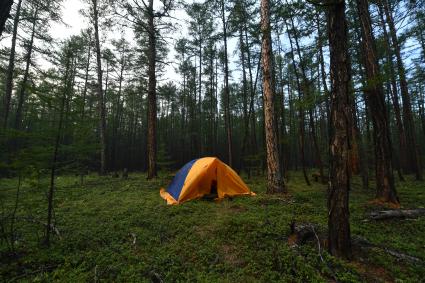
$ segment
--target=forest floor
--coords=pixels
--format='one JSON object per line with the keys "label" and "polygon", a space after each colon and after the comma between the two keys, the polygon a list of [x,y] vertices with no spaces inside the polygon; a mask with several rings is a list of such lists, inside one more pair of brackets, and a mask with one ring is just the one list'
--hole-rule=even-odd
{"label": "forest floor", "polygon": [[[249,187],[258,195],[254,197],[240,197],[217,202],[202,200],[191,201],[179,206],[167,206],[159,194],[159,187],[165,187],[170,180],[169,173],[155,181],[146,181],[145,174],[133,174],[126,180],[91,175],[86,178],[84,185],[80,185],[77,176],[58,176],[54,205],[55,225],[59,234],[53,236],[50,248],[41,245],[47,208],[46,193],[48,179],[35,180],[25,179],[22,183],[20,200],[17,210],[15,252],[10,252],[5,241],[1,238],[0,253],[0,277],[7,281],[58,281],[62,282],[105,281],[139,281],[166,282],[185,281],[208,282],[268,282],[272,281],[295,282],[356,282],[360,281],[379,282],[419,282],[425,278],[425,217],[411,220],[397,220],[377,221],[367,220],[368,213],[383,208],[372,205],[374,190],[362,190],[359,181],[355,178],[350,197],[351,223],[352,235],[366,239],[374,246],[364,250],[355,250],[353,261],[349,262],[333,258],[315,240],[292,247],[288,243],[291,222],[315,224],[319,235],[325,234],[327,229],[326,186],[314,182],[309,188],[298,173],[291,172],[288,196],[265,194],[265,177],[244,178]],[[425,183],[417,183],[409,177],[407,182],[397,184],[403,209],[425,207]],[[2,179],[0,183],[2,222],[7,212],[13,211],[18,179]],[[389,250],[415,257],[415,261],[395,257]],[[7,230],[10,224],[3,222],[3,227]]]}

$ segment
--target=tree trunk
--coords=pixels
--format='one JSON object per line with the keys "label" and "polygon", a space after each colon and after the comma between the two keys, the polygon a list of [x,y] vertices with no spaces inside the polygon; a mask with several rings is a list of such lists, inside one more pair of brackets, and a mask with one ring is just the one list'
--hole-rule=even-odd
{"label": "tree trunk", "polygon": [[15,123],[14,128],[17,130],[21,129],[22,121],[22,113],[24,104],[26,100],[26,93],[27,85],[29,77],[29,71],[31,63],[31,60],[35,35],[36,28],[37,24],[37,20],[39,8],[37,4],[33,16],[33,21],[32,26],[31,37],[27,48],[26,61],[24,76],[21,85],[16,113],[15,119]]}
{"label": "tree trunk", "polygon": [[120,62],[121,66],[118,81],[118,90],[116,100],[115,114],[113,120],[113,125],[111,147],[111,168],[113,168],[115,172],[118,168],[116,164],[117,162],[116,156],[117,154],[117,148],[118,130],[120,123],[119,118],[120,116],[122,85],[124,78],[123,76],[125,67],[126,67],[126,63],[124,51],[124,47],[123,49]]}
{"label": "tree trunk", "polygon": [[[10,11],[13,4],[13,0],[4,0],[0,5],[0,36],[1,36],[5,26],[5,24],[10,14]],[[21,1],[19,1],[18,3],[20,6]]]}
{"label": "tree trunk", "polygon": [[[69,90],[69,84],[70,60],[71,54],[70,50],[66,50],[67,61],[66,65],[66,69],[65,73],[63,90],[60,109],[58,125],[52,161],[50,179],[50,186],[48,194],[48,200],[47,221],[45,238],[44,242],[48,247],[50,244],[50,235],[52,224],[53,200],[55,181],[56,168],[59,149],[62,132],[62,127],[64,112],[65,105],[67,97],[67,93]],[[68,46],[65,48],[69,48]]]}
{"label": "tree trunk", "polygon": [[351,249],[351,242],[349,218],[349,206],[350,172],[349,163],[351,122],[350,87],[350,66],[348,50],[348,43],[347,24],[345,16],[345,1],[342,1],[329,7],[328,18],[328,28],[330,51],[331,102],[330,131],[330,167],[328,195],[328,247],[329,251],[332,255],[345,258],[350,259],[352,254]]}
{"label": "tree trunk", "polygon": [[249,136],[249,127],[248,104],[248,88],[246,70],[245,65],[246,67],[245,49],[246,49],[244,41],[242,27],[239,27],[239,40],[241,57],[242,79],[242,91],[243,99],[242,97],[243,105],[243,116],[244,126],[242,146],[241,153],[241,169],[244,169],[244,165],[245,157],[247,149]]}
{"label": "tree trunk", "polygon": [[277,140],[275,123],[274,94],[274,88],[272,85],[273,81],[271,76],[272,74],[272,51],[271,32],[269,12],[269,0],[261,0],[261,21],[262,43],[262,54],[263,80],[264,117],[266,149],[267,155],[267,192],[272,193],[287,192],[284,180],[280,170],[280,163]]}
{"label": "tree trunk", "polygon": [[[301,73],[303,82],[303,93],[306,94],[307,98],[311,98],[311,86],[307,76],[299,44],[298,37],[297,32],[296,34],[293,18],[291,14],[290,18],[295,41],[297,53],[300,60]],[[310,129],[310,134],[313,141],[313,144],[316,156],[316,164],[319,168],[321,178],[321,182],[324,183],[324,176],[323,165],[322,161],[318,142],[316,134],[315,125],[312,108],[311,106],[308,110],[309,115]]]}
{"label": "tree trunk", "polygon": [[301,86],[299,75],[296,64],[295,59],[294,50],[292,42],[292,37],[288,26],[285,21],[287,29],[288,38],[290,43],[291,51],[290,51],[292,62],[293,67],[296,79],[298,95],[299,107],[299,129],[298,136],[299,146],[301,157],[301,162],[303,174],[305,180],[307,185],[310,186],[311,184],[309,180],[306,167],[305,152],[305,115],[304,108],[302,104],[303,94],[304,94],[303,90]]}
{"label": "tree trunk", "polygon": [[97,62],[97,87],[98,105],[99,125],[100,147],[100,175],[106,175],[106,121],[105,110],[104,97],[102,87],[102,77],[101,54],[99,34],[98,11],[97,0],[92,0],[94,15],[93,13],[94,19],[95,41],[96,54]]}
{"label": "tree trunk", "polygon": [[233,164],[233,160],[232,156],[233,154],[232,143],[232,134],[230,114],[230,99],[229,80],[229,76],[227,46],[227,24],[225,14],[225,0],[221,0],[221,11],[223,31],[224,51],[224,97],[225,103],[224,101],[225,115],[225,125],[227,140],[228,164],[231,168]]}
{"label": "tree trunk", "polygon": [[406,136],[402,120],[397,86],[396,78],[394,70],[393,58],[393,54],[392,50],[390,46],[390,40],[384,18],[382,5],[378,2],[379,14],[380,18],[384,36],[384,42],[386,50],[386,57],[388,65],[387,67],[389,72],[391,85],[391,98],[394,110],[395,117],[396,123],[398,129],[399,141],[399,152],[398,154],[399,158],[397,158],[399,164],[397,165],[399,169],[398,169],[400,177],[404,180],[403,176],[401,174],[400,168],[403,168],[406,172],[407,163],[406,156],[407,158]]}
{"label": "tree trunk", "polygon": [[373,36],[371,23],[367,0],[356,0],[359,18],[361,23],[362,43],[363,56],[366,73],[367,82],[365,87],[366,103],[369,107],[374,128],[375,160],[376,182],[376,197],[386,202],[397,204],[399,203],[395,187],[393,174],[391,150],[391,144],[388,120],[382,83],[379,78],[380,78],[379,68],[376,53],[375,41]]}
{"label": "tree trunk", "polygon": [[91,41],[91,33],[89,33],[89,41],[87,51],[87,58],[86,60],[85,71],[84,86],[82,94],[82,106],[81,119],[84,123],[85,115],[85,109],[87,90],[88,86],[89,72],[90,66],[91,46],[92,42]]}
{"label": "tree trunk", "polygon": [[330,115],[329,96],[329,92],[326,79],[326,75],[325,68],[323,50],[323,45],[322,41],[320,25],[319,16],[319,12],[316,12],[316,20],[318,36],[318,42],[317,40],[319,55],[319,60],[321,76],[321,79],[324,91],[326,108],[327,118],[329,119]]}
{"label": "tree trunk", "polygon": [[[12,42],[9,58],[9,62],[7,71],[7,75],[5,85],[6,85],[4,107],[3,128],[7,127],[8,118],[10,110],[10,104],[12,95],[13,87],[13,78],[15,66],[15,55],[16,43],[18,27],[20,19],[20,12],[21,8],[22,0],[19,0],[17,4],[16,11],[14,19],[13,27]],[[14,1],[10,1],[11,3]]]}
{"label": "tree trunk", "polygon": [[255,99],[255,91],[253,83],[252,67],[251,58],[251,53],[249,45],[247,27],[245,22],[244,27],[244,29],[245,41],[247,45],[246,47],[247,59],[246,57],[248,71],[249,75],[250,89],[249,87],[250,93],[250,97],[249,112],[248,114],[251,126],[250,125],[251,135],[250,139],[251,147],[251,154],[256,153],[257,151],[256,125],[256,116],[254,107]]}
{"label": "tree trunk", "polygon": [[155,71],[156,63],[156,38],[154,22],[153,5],[153,0],[149,0],[148,21],[148,67],[148,129],[147,144],[148,166],[148,172],[147,179],[151,179],[157,177],[157,168],[156,163],[157,159],[156,154],[156,121],[157,117],[156,92],[156,75]]}
{"label": "tree trunk", "polygon": [[422,170],[417,146],[415,129],[414,124],[412,112],[411,101],[409,94],[405,71],[401,55],[401,48],[399,43],[393,18],[389,5],[388,0],[380,0],[383,5],[384,10],[389,28],[393,46],[397,60],[396,60],[400,83],[400,87],[403,103],[403,114],[404,126],[406,134],[406,139],[408,152],[408,162],[411,172],[414,172],[417,180],[422,180]]}

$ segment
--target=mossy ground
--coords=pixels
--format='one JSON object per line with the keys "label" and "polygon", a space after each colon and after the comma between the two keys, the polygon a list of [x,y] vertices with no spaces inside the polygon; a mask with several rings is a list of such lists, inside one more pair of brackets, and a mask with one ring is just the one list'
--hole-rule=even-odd
{"label": "mossy ground", "polygon": [[[423,263],[412,263],[400,261],[378,248],[371,249],[366,253],[357,254],[351,263],[333,258],[322,247],[320,255],[315,241],[292,249],[288,244],[291,221],[315,223],[323,234],[327,229],[326,186],[315,183],[310,187],[306,186],[300,174],[292,172],[289,184],[289,196],[265,195],[265,178],[261,176],[245,180],[252,190],[257,193],[257,197],[242,197],[216,202],[202,200],[192,201],[179,206],[167,206],[159,195],[159,188],[170,182],[169,173],[154,181],[147,181],[144,174],[133,174],[126,180],[90,175],[83,186],[79,185],[79,178],[72,176],[58,176],[54,207],[55,222],[61,237],[54,236],[50,249],[41,244],[44,231],[42,224],[27,219],[45,222],[47,203],[46,198],[47,178],[39,182],[29,179],[24,179],[17,215],[15,253],[11,253],[3,240],[0,249],[0,277],[6,281],[50,281],[71,282],[94,281],[132,282],[137,281],[172,282],[179,281],[214,282],[333,282],[384,281],[419,282],[425,278],[425,217],[414,220],[365,221],[367,212],[379,209],[368,202],[374,197],[374,190],[363,191],[358,180],[354,180],[350,200],[352,234],[364,237],[371,242],[421,259]],[[425,207],[425,184],[410,180],[397,186],[403,208]],[[17,179],[0,180],[0,195],[3,205],[2,212],[10,212],[14,205]]]}

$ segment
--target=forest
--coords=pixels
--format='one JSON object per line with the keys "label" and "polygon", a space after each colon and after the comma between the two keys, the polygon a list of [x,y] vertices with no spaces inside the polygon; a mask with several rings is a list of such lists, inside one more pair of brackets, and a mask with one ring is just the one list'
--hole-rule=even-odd
{"label": "forest", "polygon": [[[0,281],[119,282],[421,282],[425,279],[425,49],[425,0],[419,0],[109,0],[0,0]],[[175,205],[166,205],[161,187],[170,189],[177,181],[190,164],[194,164],[206,156],[222,162],[207,193],[219,192],[212,199],[194,194],[188,202],[171,197]],[[220,176],[232,179],[250,192],[245,196],[223,194]],[[183,178],[180,189],[184,190],[189,182]],[[204,179],[210,173],[198,173]]]}

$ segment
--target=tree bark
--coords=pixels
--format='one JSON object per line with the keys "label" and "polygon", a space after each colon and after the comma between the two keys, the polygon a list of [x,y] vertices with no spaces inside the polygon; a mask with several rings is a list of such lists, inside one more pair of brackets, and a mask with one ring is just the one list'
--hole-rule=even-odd
{"label": "tree bark", "polygon": [[95,36],[95,43],[97,63],[97,88],[98,104],[99,126],[100,150],[100,175],[106,175],[106,119],[105,110],[104,97],[102,87],[102,79],[101,52],[99,35],[98,12],[98,0],[92,0],[93,7],[93,11]]}
{"label": "tree bark", "polygon": [[[153,5],[153,0],[149,0],[148,19],[148,88],[148,132],[147,143],[148,165],[148,170],[147,179],[152,179],[157,177],[157,169],[156,142],[156,121],[157,117],[156,86],[156,75],[155,71],[156,63],[156,38],[154,22]],[[195,95],[196,98],[196,92]]]}
{"label": "tree bark", "polygon": [[328,30],[330,50],[330,66],[331,89],[330,106],[331,118],[330,122],[331,126],[330,135],[330,177],[328,191],[328,228],[329,232],[328,239],[328,247],[329,251],[332,255],[349,259],[352,257],[349,214],[350,167],[349,169],[350,149],[351,116],[350,93],[350,66],[348,50],[348,39],[347,24],[345,16],[345,1],[341,1],[329,7],[328,16]]}
{"label": "tree bark", "polygon": [[384,10],[389,28],[393,46],[395,53],[398,72],[399,73],[400,87],[403,103],[403,114],[404,126],[406,134],[407,149],[408,157],[408,162],[411,172],[414,172],[417,180],[422,180],[422,170],[417,146],[415,129],[414,124],[412,112],[411,101],[409,94],[407,82],[406,77],[406,73],[401,55],[401,49],[397,35],[392,13],[391,13],[388,0],[380,0],[383,5]]}
{"label": "tree bark", "polygon": [[261,21],[262,43],[262,54],[263,88],[264,110],[265,135],[267,158],[267,193],[274,193],[285,192],[287,191],[283,177],[280,170],[280,163],[275,124],[274,94],[274,90],[272,76],[272,50],[271,33],[269,12],[269,0],[261,0]]}
{"label": "tree bark", "polygon": [[391,151],[392,150],[390,136],[387,113],[382,83],[380,80],[380,74],[376,52],[375,40],[373,36],[370,16],[368,8],[368,4],[367,0],[356,0],[359,18],[361,23],[362,43],[363,57],[367,80],[365,88],[366,102],[369,108],[374,128],[375,170],[376,174],[376,197],[385,202],[399,204],[394,182],[393,169]]}
{"label": "tree bark", "polygon": [[[4,107],[3,128],[7,127],[9,113],[10,111],[10,105],[13,88],[13,77],[14,73],[15,61],[17,32],[20,19],[20,12],[21,8],[22,0],[19,0],[17,4],[16,11],[14,19],[13,27],[12,42],[9,58],[9,62],[7,71],[5,95]],[[14,1],[9,1],[12,2]]]}

